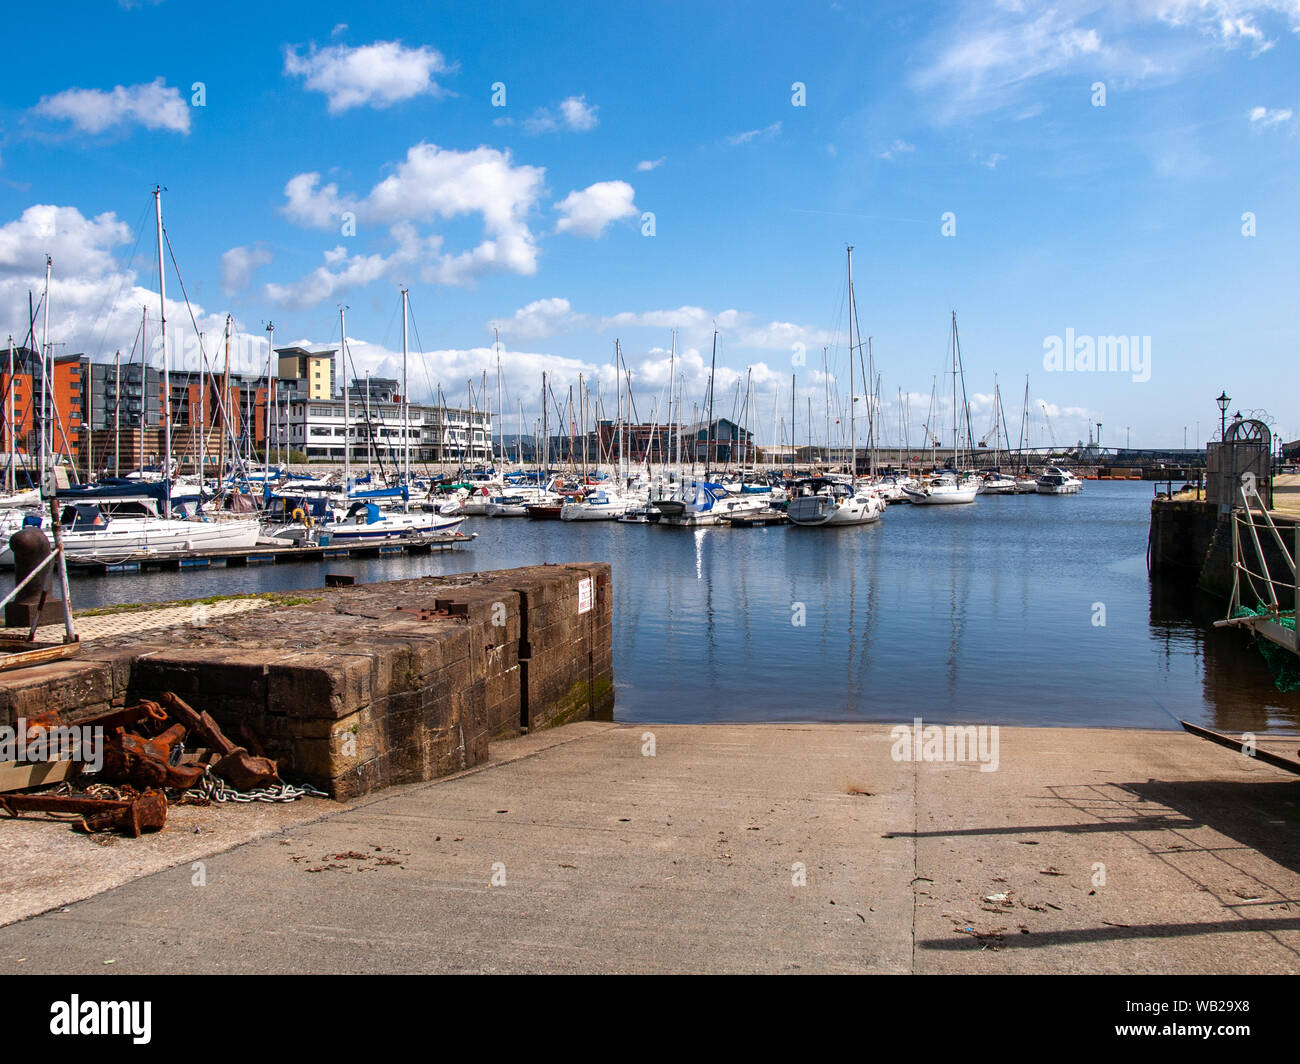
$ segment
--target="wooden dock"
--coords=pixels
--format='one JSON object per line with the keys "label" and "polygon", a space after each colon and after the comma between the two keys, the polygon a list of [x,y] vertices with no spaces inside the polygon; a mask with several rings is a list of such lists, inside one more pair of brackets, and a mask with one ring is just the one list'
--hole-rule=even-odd
{"label": "wooden dock", "polygon": [[179,552],[141,552],[126,556],[78,558],[70,555],[66,561],[70,571],[92,575],[154,571],[182,571],[215,568],[235,568],[262,565],[275,565],[293,562],[312,562],[342,558],[369,558],[403,554],[414,555],[455,549],[473,541],[477,534],[455,533],[423,536],[397,537],[380,541],[352,544],[261,546],[246,549]]}

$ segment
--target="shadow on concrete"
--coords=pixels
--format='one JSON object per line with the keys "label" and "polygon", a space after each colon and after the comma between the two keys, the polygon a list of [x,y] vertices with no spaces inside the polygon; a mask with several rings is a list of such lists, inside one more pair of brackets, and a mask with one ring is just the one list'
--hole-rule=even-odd
{"label": "shadow on concrete", "polygon": [[1259,782],[1199,781],[1166,782],[1154,780],[1118,785],[1141,801],[1154,803],[1216,831],[1292,872],[1300,873],[1300,780],[1279,779]]}
{"label": "shadow on concrete", "polygon": [[[911,833],[915,838],[972,835],[1026,835],[1044,832],[1125,834],[1145,850],[1151,859],[1165,864],[1220,902],[1225,919],[1190,923],[1124,925],[1117,923],[1091,928],[957,937],[919,941],[918,949],[952,951],[990,948],[1038,948],[1139,938],[1173,938],[1225,933],[1253,932],[1267,934],[1291,953],[1300,955],[1293,942],[1277,937],[1284,932],[1300,932],[1300,916],[1253,918],[1243,907],[1223,898],[1218,884],[1206,881],[1203,869],[1180,860],[1191,854],[1204,854],[1235,874],[1255,881],[1265,905],[1293,903],[1294,882],[1267,882],[1268,871],[1256,861],[1240,862],[1239,854],[1254,854],[1293,874],[1300,871],[1300,780],[1273,779],[1258,781],[1156,781],[1094,784],[1046,788],[1053,798],[1094,821],[1090,823],[1023,827],[997,827]],[[1205,845],[1204,838],[1186,832],[1202,828],[1210,829],[1234,845]],[[1147,834],[1152,831],[1173,833],[1162,840]]]}
{"label": "shadow on concrete", "polygon": [[1200,822],[1170,815],[1154,815],[1149,817],[1123,821],[1113,820],[1094,823],[1086,823],[1010,826],[928,831],[899,831],[883,833],[882,838],[908,838],[917,839],[974,836],[1024,835],[1053,833],[1078,834],[1149,831],[1161,831],[1173,829],[1189,829],[1202,826]]}
{"label": "shadow on concrete", "polygon": [[929,939],[916,942],[919,949],[946,951],[978,950],[988,948],[992,939],[998,949],[1015,948],[1040,948],[1140,938],[1175,938],[1224,933],[1300,931],[1300,917],[1272,917],[1261,919],[1239,918],[1215,922],[1129,925],[1107,925],[1102,927],[1055,931],[1036,931],[1028,934],[1009,931],[1004,936],[984,934],[979,936],[960,934],[951,939]]}

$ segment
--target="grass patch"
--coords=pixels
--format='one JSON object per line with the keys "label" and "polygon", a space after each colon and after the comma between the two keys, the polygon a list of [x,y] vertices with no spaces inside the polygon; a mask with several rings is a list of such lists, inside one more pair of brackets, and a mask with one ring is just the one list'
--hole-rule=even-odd
{"label": "grass patch", "polygon": [[75,617],[90,617],[150,611],[160,609],[203,604],[207,605],[239,599],[261,599],[272,605],[288,607],[319,601],[324,596],[324,592],[308,594],[297,592],[265,592],[261,593],[223,595],[149,603],[129,603],[74,611]]}

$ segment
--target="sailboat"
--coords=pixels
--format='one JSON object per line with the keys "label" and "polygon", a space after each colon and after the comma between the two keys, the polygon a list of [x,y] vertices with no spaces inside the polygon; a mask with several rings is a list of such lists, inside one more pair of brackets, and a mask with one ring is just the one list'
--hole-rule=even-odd
{"label": "sailboat", "polygon": [[[915,505],[945,505],[974,503],[979,493],[980,481],[974,475],[958,473],[959,436],[958,429],[958,377],[962,372],[955,310],[952,317],[953,431],[952,469],[940,470],[925,483],[917,487],[907,487],[903,489],[910,502]],[[967,409],[967,434],[969,439],[969,410]]]}
{"label": "sailboat", "polygon": [[[173,463],[171,450],[172,420],[165,292],[164,243],[160,186],[154,189],[160,296],[160,330],[163,371],[164,472],[158,482],[121,483],[59,490],[63,546],[70,556],[120,557],[143,552],[171,553],[201,550],[237,550],[255,547],[260,533],[259,519],[200,514],[192,519],[183,519],[181,509],[174,505]],[[12,555],[7,550],[0,554],[0,565],[12,564]],[[32,514],[27,521],[44,524],[44,516]]]}
{"label": "sailboat", "polygon": [[857,482],[857,459],[853,387],[853,369],[856,310],[852,270],[852,245],[847,249],[849,337],[848,350],[850,374],[850,438],[852,458],[848,484],[825,477],[806,478],[793,485],[787,507],[787,514],[793,524],[805,527],[820,527],[868,524],[879,520],[887,504],[879,493]]}

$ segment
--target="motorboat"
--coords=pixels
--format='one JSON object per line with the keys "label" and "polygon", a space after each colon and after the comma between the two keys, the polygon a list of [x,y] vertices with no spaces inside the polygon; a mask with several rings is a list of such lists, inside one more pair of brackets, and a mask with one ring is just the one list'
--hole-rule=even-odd
{"label": "motorboat", "polygon": [[421,535],[454,533],[464,521],[463,514],[447,515],[442,513],[383,511],[376,503],[362,500],[354,502],[342,517],[337,516],[332,526],[332,543],[337,544],[350,544]]}
{"label": "motorboat", "polygon": [[561,509],[560,520],[571,521],[617,520],[636,504],[636,500],[630,497],[606,491],[601,487],[584,498],[565,502]]}
{"label": "motorboat", "polygon": [[[216,520],[183,520],[159,516],[150,504],[152,500],[120,500],[112,502],[71,501],[60,510],[61,538],[67,556],[74,558],[122,558],[141,553],[173,553],[248,549],[257,545],[260,533],[260,521],[256,518]],[[7,545],[0,552],[0,565],[13,566],[13,556]],[[26,520],[39,528],[45,524],[44,516],[33,512]]]}
{"label": "motorboat", "polygon": [[681,527],[696,527],[720,524],[727,517],[759,512],[767,508],[763,495],[749,495],[731,496],[721,484],[706,481],[690,480],[682,483],[676,491],[651,503],[660,513],[659,525]]}
{"label": "motorboat", "polygon": [[1048,466],[1036,480],[1036,490],[1038,494],[1055,495],[1076,494],[1082,489],[1082,481],[1069,471],[1057,466]]}
{"label": "motorboat", "polygon": [[959,479],[955,472],[942,472],[931,478],[928,482],[914,488],[908,486],[903,489],[910,502],[915,505],[967,504],[975,502],[979,489],[979,483],[975,478],[967,477]]}
{"label": "motorboat", "polygon": [[982,479],[978,489],[980,494],[991,495],[1015,494],[1017,489],[1015,478],[996,470],[985,474]]}
{"label": "motorboat", "polygon": [[828,478],[815,477],[797,481],[792,487],[786,511],[792,523],[806,527],[813,527],[868,524],[879,520],[887,505],[885,499],[878,493],[863,487],[855,488],[849,484]]}

